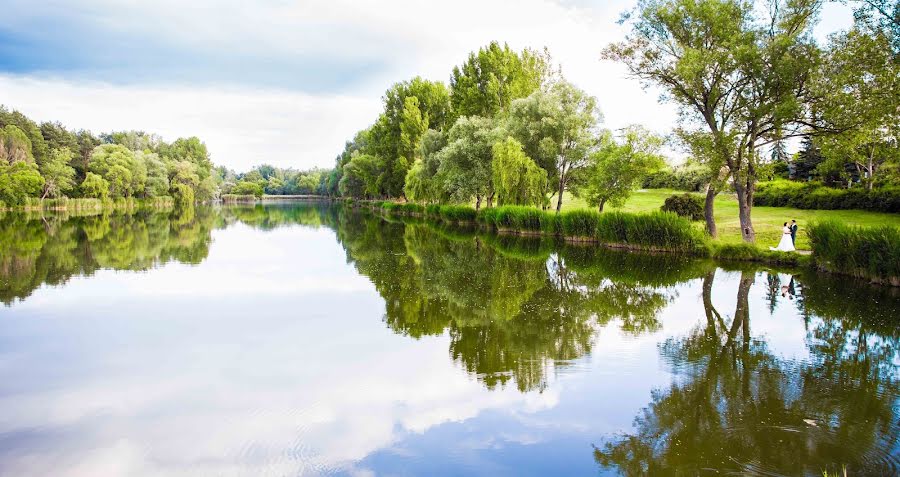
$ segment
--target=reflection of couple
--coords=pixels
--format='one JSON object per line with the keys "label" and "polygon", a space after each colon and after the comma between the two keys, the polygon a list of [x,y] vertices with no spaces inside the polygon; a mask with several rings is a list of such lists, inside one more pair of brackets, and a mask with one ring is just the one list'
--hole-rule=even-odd
{"label": "reflection of couple", "polygon": [[790,277],[787,281],[787,276],[783,274],[780,274],[780,282],[782,283],[781,290],[781,297],[791,300],[796,296],[796,291],[793,274]]}
{"label": "reflection of couple", "polygon": [[791,251],[795,251],[795,242],[798,226],[795,220],[791,220],[791,223],[785,222],[783,226],[783,233],[780,241],[777,247],[770,247],[771,250],[790,252]]}

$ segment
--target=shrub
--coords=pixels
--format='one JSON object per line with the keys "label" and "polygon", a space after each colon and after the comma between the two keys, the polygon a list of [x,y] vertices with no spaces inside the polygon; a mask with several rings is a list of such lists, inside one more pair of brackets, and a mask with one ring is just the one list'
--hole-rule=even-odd
{"label": "shrub", "polygon": [[700,197],[685,193],[686,194],[673,195],[665,199],[664,204],[661,208],[661,211],[674,213],[679,216],[687,218],[691,220],[704,220],[704,206]]}
{"label": "shrub", "polygon": [[869,228],[850,226],[833,221],[810,224],[808,232],[812,244],[813,256],[817,263],[834,272],[866,277],[872,279],[900,284],[900,229],[889,226],[885,226]]}
{"label": "shrub", "polygon": [[838,189],[827,187],[819,183],[811,182],[806,183],[786,180],[759,183],[754,198],[754,205],[761,206],[784,207],[793,207],[803,209],[819,209],[824,210],[853,209],[877,211],[892,213],[900,212],[900,187],[895,186],[878,188],[870,191],[861,187],[857,187],[849,189]]}
{"label": "shrub", "polygon": [[450,222],[471,222],[476,220],[476,213],[475,209],[469,206],[457,205],[446,205],[439,207],[439,215],[441,219]]}
{"label": "shrub", "polygon": [[598,219],[602,214],[588,210],[574,210],[560,214],[559,221],[559,227],[562,234],[566,236],[575,237],[595,237],[597,230]]}

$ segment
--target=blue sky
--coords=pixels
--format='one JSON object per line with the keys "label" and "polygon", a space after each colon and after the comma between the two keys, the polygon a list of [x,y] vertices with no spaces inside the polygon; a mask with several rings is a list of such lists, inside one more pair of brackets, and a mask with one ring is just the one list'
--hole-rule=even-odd
{"label": "blue sky", "polygon": [[[461,0],[454,2],[384,1],[216,1],[52,0],[46,1],[0,0],[0,102],[40,120],[59,120],[70,127],[104,131],[131,127],[158,133],[167,139],[194,134],[207,141],[215,162],[239,169],[266,162],[286,167],[330,166],[346,138],[371,123],[379,112],[381,94],[390,84],[417,75],[446,82],[451,68],[465,59],[467,53],[493,40],[505,41],[515,48],[547,46],[569,79],[598,98],[608,127],[616,128],[637,122],[665,133],[676,119],[673,107],[657,103],[658,91],[646,91],[625,76],[621,66],[598,60],[601,48],[624,34],[614,20],[635,1]],[[847,6],[827,4],[819,30],[820,37],[851,22]]]}

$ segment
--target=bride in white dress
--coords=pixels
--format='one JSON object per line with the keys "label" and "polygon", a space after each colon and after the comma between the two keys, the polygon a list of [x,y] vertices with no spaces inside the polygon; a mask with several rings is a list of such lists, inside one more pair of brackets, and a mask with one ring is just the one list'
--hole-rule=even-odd
{"label": "bride in white dress", "polygon": [[791,235],[791,230],[786,221],[784,224],[782,237],[777,247],[770,247],[770,250],[777,251],[783,251],[788,252],[795,251],[795,249]]}

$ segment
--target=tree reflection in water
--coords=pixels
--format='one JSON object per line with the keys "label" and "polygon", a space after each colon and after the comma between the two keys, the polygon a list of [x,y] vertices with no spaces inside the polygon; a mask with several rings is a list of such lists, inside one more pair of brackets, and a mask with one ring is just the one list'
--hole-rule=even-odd
{"label": "tree reflection in water", "polygon": [[[780,359],[771,353],[763,339],[751,338],[749,291],[755,279],[753,272],[743,271],[738,285],[736,309],[730,321],[712,305],[715,271],[704,276],[702,298],[706,319],[686,337],[668,339],[659,350],[677,378],[668,389],[658,389],[652,393],[652,401],[635,420],[635,432],[615,438],[595,448],[595,459],[602,467],[613,467],[627,475],[695,475],[728,471],[757,475],[821,475],[822,470],[837,470],[846,465],[851,475],[893,475],[898,471],[896,447],[898,429],[895,400],[897,393],[897,334],[893,333],[875,335],[866,331],[873,321],[816,313],[826,310],[807,310],[808,322],[807,346],[813,359],[801,362]],[[796,303],[802,308],[822,300],[823,286],[803,286],[804,300]],[[882,292],[864,287],[858,298],[861,303],[873,297],[864,295]],[[772,309],[772,293],[767,294]]]}

